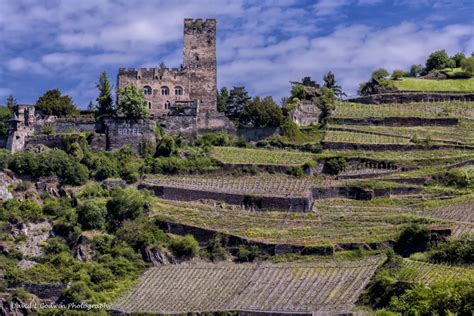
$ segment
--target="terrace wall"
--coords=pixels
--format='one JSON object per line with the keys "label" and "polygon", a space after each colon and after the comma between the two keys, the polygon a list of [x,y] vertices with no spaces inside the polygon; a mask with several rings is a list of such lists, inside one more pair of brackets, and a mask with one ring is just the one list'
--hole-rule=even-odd
{"label": "terrace wall", "polygon": [[339,118],[331,117],[329,122],[334,124],[349,125],[370,125],[381,126],[379,125],[388,126],[451,126],[459,124],[459,119],[455,118],[431,118],[409,117],[389,117],[377,118],[373,117],[363,118]]}
{"label": "terrace wall", "polygon": [[348,100],[349,102],[353,102],[367,104],[399,103],[426,102],[453,102],[457,101],[466,102],[470,102],[474,101],[474,93],[467,93],[445,92],[424,92],[402,91],[395,92],[390,92],[379,94],[354,98]]}
{"label": "terrace wall", "polygon": [[430,150],[453,149],[459,149],[472,148],[468,146],[450,145],[449,144],[443,145],[416,145],[400,144],[373,144],[341,142],[325,142],[327,141],[321,143],[324,149],[337,150],[351,150],[374,151],[395,151],[418,150]]}

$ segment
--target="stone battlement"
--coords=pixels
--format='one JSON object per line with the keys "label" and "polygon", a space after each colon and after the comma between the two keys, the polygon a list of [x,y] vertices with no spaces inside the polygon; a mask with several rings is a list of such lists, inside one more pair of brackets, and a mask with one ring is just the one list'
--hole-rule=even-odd
{"label": "stone battlement", "polygon": [[119,75],[136,75],[139,73],[144,74],[148,73],[161,74],[169,73],[170,74],[182,74],[184,68],[171,68],[153,67],[151,68],[119,68]]}

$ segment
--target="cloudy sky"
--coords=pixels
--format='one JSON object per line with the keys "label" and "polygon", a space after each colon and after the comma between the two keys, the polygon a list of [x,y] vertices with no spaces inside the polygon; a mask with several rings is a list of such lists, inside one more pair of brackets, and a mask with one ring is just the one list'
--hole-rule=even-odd
{"label": "cloudy sky", "polygon": [[183,18],[218,18],[218,86],[245,85],[252,95],[271,96],[278,100],[289,92],[290,82],[307,75],[321,81],[324,73],[331,70],[347,92],[353,95],[359,83],[367,78],[373,69],[383,66],[389,70],[406,68],[415,63],[422,63],[430,52],[444,48],[451,54],[462,52],[469,56],[474,50],[474,0],[280,0],[182,0],[135,0],[0,0],[0,103],[4,103],[7,95],[13,94],[20,103],[34,103],[41,94],[48,89],[57,88],[73,97],[77,105],[83,107],[96,98],[95,84],[100,73],[105,70],[115,83],[118,67],[152,67],[164,62],[169,67],[179,67],[182,57]]}

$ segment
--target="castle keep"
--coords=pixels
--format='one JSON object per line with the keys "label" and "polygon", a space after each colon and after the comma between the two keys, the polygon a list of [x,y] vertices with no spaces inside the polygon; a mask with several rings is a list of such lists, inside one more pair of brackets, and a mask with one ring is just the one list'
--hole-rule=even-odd
{"label": "castle keep", "polygon": [[184,19],[184,34],[183,63],[180,68],[168,68],[164,67],[152,68],[120,68],[118,73],[117,86],[119,88],[132,84],[142,89],[148,102],[148,111],[155,117],[162,117],[171,113],[173,108],[180,107],[194,108],[197,113],[217,113],[216,96],[217,87],[216,76],[216,19]]}

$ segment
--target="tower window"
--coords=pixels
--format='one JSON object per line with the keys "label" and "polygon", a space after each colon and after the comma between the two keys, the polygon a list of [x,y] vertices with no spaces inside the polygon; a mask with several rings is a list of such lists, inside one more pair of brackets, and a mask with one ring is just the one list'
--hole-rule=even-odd
{"label": "tower window", "polygon": [[150,102],[148,102],[148,109],[151,109],[152,107],[152,103]]}
{"label": "tower window", "polygon": [[145,96],[146,95],[151,95],[152,93],[152,88],[149,86],[144,86],[143,91]]}
{"label": "tower window", "polygon": [[169,101],[166,101],[165,105],[164,103],[164,107],[166,110],[170,109],[170,105],[171,105]]}
{"label": "tower window", "polygon": [[174,92],[175,90],[175,94],[176,96],[180,96],[183,94],[183,90],[182,87],[178,86],[176,88],[175,86]]}
{"label": "tower window", "polygon": [[161,95],[169,95],[169,88],[165,86],[162,86],[160,90],[161,91]]}

